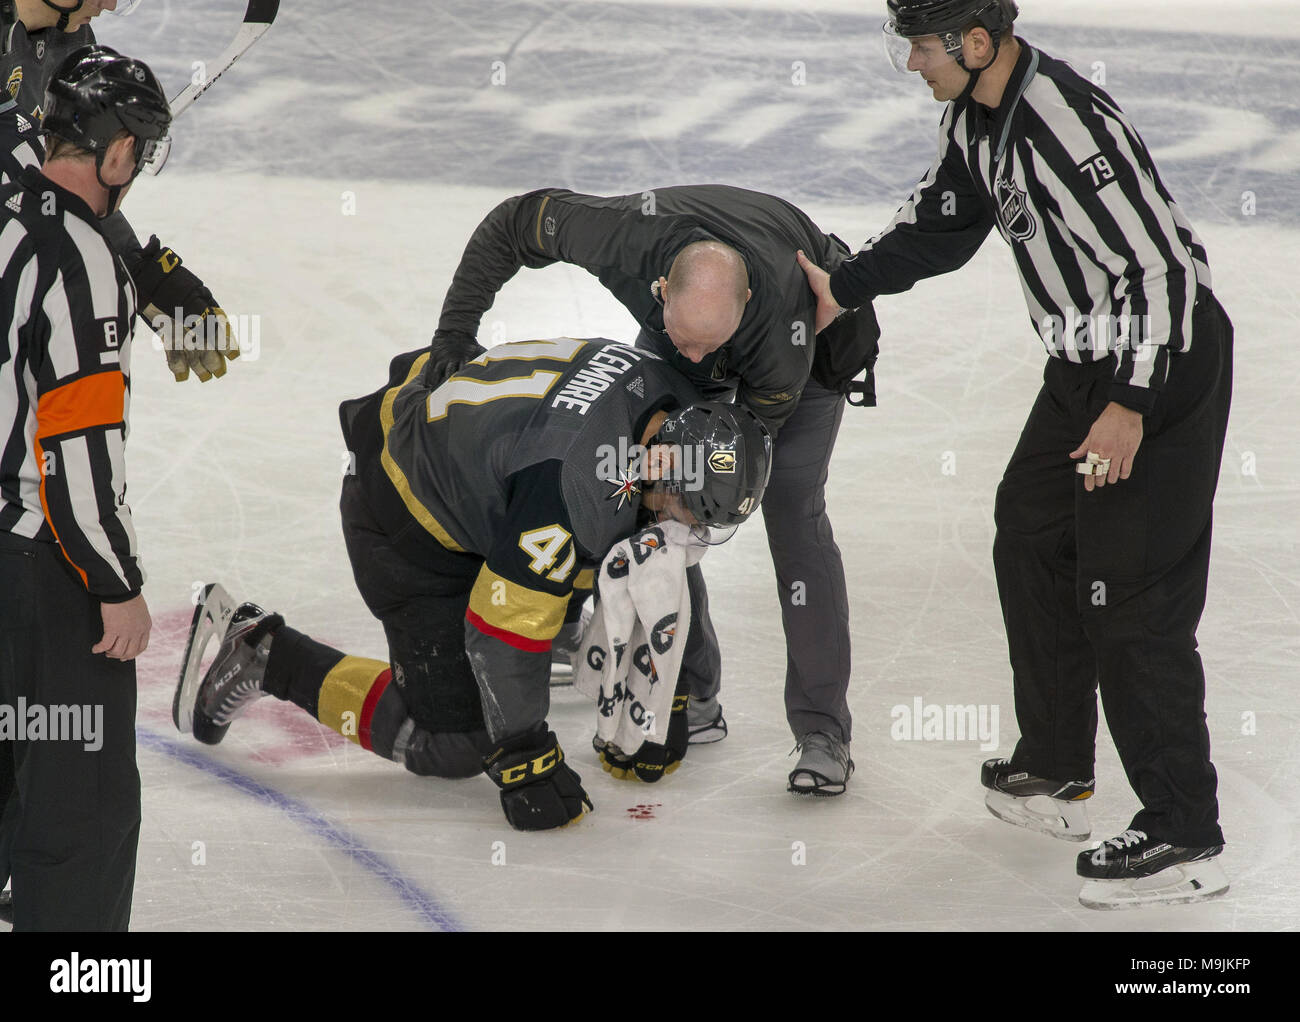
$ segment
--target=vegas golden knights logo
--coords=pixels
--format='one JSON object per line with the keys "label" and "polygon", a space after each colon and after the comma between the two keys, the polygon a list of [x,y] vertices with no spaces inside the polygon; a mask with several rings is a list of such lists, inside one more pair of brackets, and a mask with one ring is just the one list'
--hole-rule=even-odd
{"label": "vegas golden knights logo", "polygon": [[11,97],[16,99],[23,79],[23,70],[21,66],[18,66],[13,69],[8,79],[5,87]]}
{"label": "vegas golden knights logo", "polygon": [[736,467],[735,451],[723,450],[716,450],[709,455],[708,464],[715,473],[726,474],[734,474]]}

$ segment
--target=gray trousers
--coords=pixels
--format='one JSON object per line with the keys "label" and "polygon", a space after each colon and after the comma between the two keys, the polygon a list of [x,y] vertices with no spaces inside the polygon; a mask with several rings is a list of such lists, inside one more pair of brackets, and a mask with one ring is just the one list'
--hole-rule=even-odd
{"label": "gray trousers", "polygon": [[[845,406],[844,397],[809,380],[798,405],[777,436],[771,477],[761,506],[775,572],[787,650],[785,697],[787,720],[796,739],[814,731],[823,731],[849,742],[852,720],[846,701],[851,667],[848,599],[843,563],[826,510],[824,491],[831,457]],[[683,669],[690,675],[692,708],[719,696],[721,658],[712,624],[693,633],[685,651]],[[689,576],[694,604],[708,608],[703,578],[697,566]],[[655,348],[655,343],[642,336],[637,346]]]}
{"label": "gray trousers", "polygon": [[843,563],[826,510],[825,488],[831,456],[846,403],[842,396],[809,381],[797,406],[776,439],[771,478],[761,507],[775,572],[787,648],[785,699],[787,719],[796,738],[822,730],[847,742],[851,739],[851,715],[846,702],[851,665],[848,598]]}

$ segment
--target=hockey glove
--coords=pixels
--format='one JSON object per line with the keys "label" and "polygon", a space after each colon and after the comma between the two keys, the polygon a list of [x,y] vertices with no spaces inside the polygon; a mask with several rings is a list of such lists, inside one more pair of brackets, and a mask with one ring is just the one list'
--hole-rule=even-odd
{"label": "hockey glove", "polygon": [[688,696],[683,694],[674,697],[666,744],[661,744],[645,741],[634,755],[624,754],[615,744],[609,743],[599,753],[602,767],[614,777],[621,780],[639,779],[651,784],[677,769],[686,754],[689,736],[687,721]]}
{"label": "hockey glove", "polygon": [[500,797],[502,808],[508,821],[515,829],[527,831],[542,830],[565,826],[595,809],[581,785],[581,777],[567,765],[555,735],[543,724],[539,729],[507,740],[484,761],[484,769],[501,790]]}
{"label": "hockey glove", "polygon": [[430,347],[430,358],[426,366],[424,377],[427,386],[436,387],[460,370],[465,364],[483,354],[487,349],[478,344],[475,338],[439,331],[433,337]]}
{"label": "hockey glove", "polygon": [[128,266],[136,285],[139,308],[162,341],[168,364],[178,382],[186,380],[192,368],[201,381],[225,375],[227,361],[239,357],[238,341],[223,310],[200,279],[182,264],[181,258],[169,248],[162,247],[154,235]]}

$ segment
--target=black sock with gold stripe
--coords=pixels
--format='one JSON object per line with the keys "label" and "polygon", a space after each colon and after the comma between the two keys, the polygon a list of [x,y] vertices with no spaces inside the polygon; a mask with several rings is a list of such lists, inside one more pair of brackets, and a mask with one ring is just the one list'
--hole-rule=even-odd
{"label": "black sock with gold stripe", "polygon": [[418,774],[447,777],[467,777],[482,772],[482,757],[494,747],[481,726],[426,730],[413,722],[401,686],[392,683],[392,671],[386,662],[350,656],[285,626],[274,634],[262,689],[294,704],[351,741]]}
{"label": "black sock with gold stripe", "polygon": [[[385,701],[391,677],[389,665],[378,660],[349,656],[285,625],[276,633],[271,646],[263,688],[268,693],[292,702],[332,729],[352,741],[387,757],[391,756],[393,741],[389,734],[406,715],[396,688]],[[386,726],[381,722],[378,746],[372,744],[372,724],[395,717],[396,723]],[[375,718],[382,701],[385,707]]]}
{"label": "black sock with gold stripe", "polygon": [[315,641],[308,636],[286,625],[277,631],[271,644],[263,686],[265,692],[291,702],[317,717],[319,692],[325,677],[347,654]]}

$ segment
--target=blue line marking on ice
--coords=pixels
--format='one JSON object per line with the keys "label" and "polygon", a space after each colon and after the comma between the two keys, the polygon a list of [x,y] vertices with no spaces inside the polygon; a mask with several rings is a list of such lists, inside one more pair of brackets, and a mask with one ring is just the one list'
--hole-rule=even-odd
{"label": "blue line marking on ice", "polygon": [[173,758],[237,789],[265,805],[279,810],[296,823],[316,835],[333,848],[344,853],[391,888],[403,904],[438,930],[456,932],[462,929],[450,912],[439,905],[435,899],[356,838],[339,829],[306,805],[194,750],[188,749],[145,729],[137,728],[137,739],[145,747]]}

